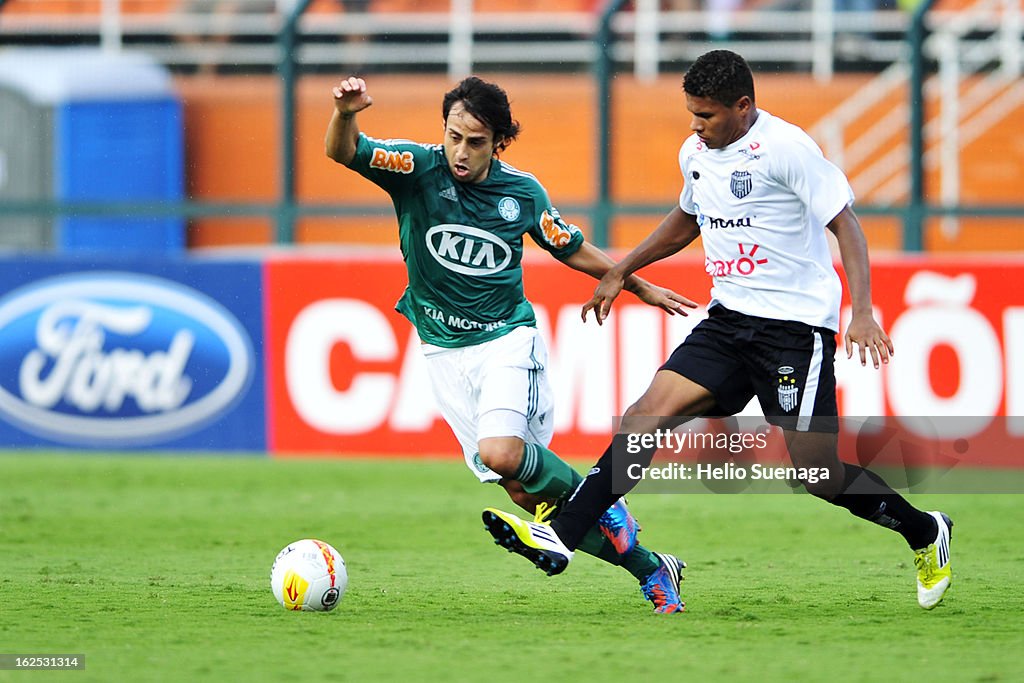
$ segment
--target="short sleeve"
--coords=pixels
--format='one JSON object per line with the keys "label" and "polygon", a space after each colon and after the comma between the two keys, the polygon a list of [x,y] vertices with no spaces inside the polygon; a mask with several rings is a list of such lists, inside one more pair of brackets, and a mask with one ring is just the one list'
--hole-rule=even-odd
{"label": "short sleeve", "polygon": [[422,144],[406,140],[388,139],[378,139],[360,133],[355,155],[347,166],[391,194],[413,185],[413,178],[433,163],[436,152],[436,146]]}
{"label": "short sleeve", "polygon": [[696,215],[697,211],[694,205],[692,189],[692,185],[688,181],[688,160],[693,152],[693,150],[688,150],[686,142],[680,148],[678,156],[678,161],[683,180],[683,187],[680,192],[679,201],[679,206],[682,211],[690,215]]}
{"label": "short sleeve", "polygon": [[565,222],[556,208],[552,206],[546,192],[539,185],[534,197],[535,212],[529,234],[536,243],[556,257],[563,260],[578,251],[585,240],[581,230],[577,226]]}
{"label": "short sleeve", "polygon": [[778,160],[778,166],[775,170],[776,177],[793,191],[807,208],[814,222],[822,226],[826,225],[855,199],[853,191],[844,173],[824,156],[815,143],[808,136],[803,136],[788,148],[787,153]]}

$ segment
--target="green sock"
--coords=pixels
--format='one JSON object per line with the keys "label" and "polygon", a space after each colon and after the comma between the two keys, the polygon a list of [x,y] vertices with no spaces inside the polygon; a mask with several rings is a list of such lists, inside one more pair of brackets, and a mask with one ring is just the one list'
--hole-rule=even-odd
{"label": "green sock", "polygon": [[622,560],[615,549],[614,545],[595,527],[589,530],[577,546],[577,550],[596,557],[610,564],[617,566],[622,565]]}
{"label": "green sock", "polygon": [[660,562],[654,552],[642,546],[638,543],[631,552],[622,559],[621,565],[641,582],[645,581],[651,574],[659,568]]}
{"label": "green sock", "polygon": [[526,492],[548,498],[559,499],[571,494],[582,480],[581,475],[553,452],[537,444],[526,442],[522,461],[513,478],[521,483]]}
{"label": "green sock", "polygon": [[[528,493],[556,499],[561,499],[571,494],[582,480],[582,476],[556,454],[545,447],[526,442],[522,461],[514,477]],[[622,566],[640,581],[646,579],[660,564],[654,553],[638,544],[625,558],[620,558],[613,545],[595,526],[587,532],[577,549],[616,566]]]}

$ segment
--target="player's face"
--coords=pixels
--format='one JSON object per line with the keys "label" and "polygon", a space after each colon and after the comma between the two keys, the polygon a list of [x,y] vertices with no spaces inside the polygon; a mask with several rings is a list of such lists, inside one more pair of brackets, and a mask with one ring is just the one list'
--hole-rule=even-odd
{"label": "player's face", "polygon": [[478,183],[487,178],[492,157],[496,147],[493,131],[487,126],[466,111],[460,101],[451,106],[445,125],[443,146],[450,170],[457,180],[466,183]]}
{"label": "player's face", "polygon": [[690,128],[708,148],[715,149],[723,148],[740,138],[749,130],[750,125],[749,116],[752,110],[752,103],[749,97],[744,96],[731,106],[727,106],[713,99],[686,94],[686,106],[692,116]]}

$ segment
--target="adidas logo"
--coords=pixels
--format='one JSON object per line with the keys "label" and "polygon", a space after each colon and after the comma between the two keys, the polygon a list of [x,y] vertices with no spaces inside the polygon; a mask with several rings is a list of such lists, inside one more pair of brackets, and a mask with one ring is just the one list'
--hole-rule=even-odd
{"label": "adidas logo", "polygon": [[534,537],[553,545],[558,543],[557,538],[551,530],[549,526],[536,523],[531,523],[531,532]]}
{"label": "adidas logo", "polygon": [[458,202],[458,197],[457,192],[454,186],[450,186],[440,192],[439,195],[440,196],[451,201]]}
{"label": "adidas logo", "polygon": [[938,519],[940,525],[937,545],[938,567],[944,567],[949,561],[949,529],[944,520],[940,521]]}

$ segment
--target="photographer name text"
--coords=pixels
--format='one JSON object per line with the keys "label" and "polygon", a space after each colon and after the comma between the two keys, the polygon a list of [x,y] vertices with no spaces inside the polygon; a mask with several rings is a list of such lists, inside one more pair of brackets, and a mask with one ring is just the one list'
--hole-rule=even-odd
{"label": "photographer name text", "polygon": [[746,468],[732,463],[714,464],[690,464],[672,463],[655,467],[646,467],[633,463],[627,469],[627,475],[631,480],[720,481],[739,481],[772,480],[795,481],[812,484],[830,479],[829,468],[769,466],[755,463]]}

